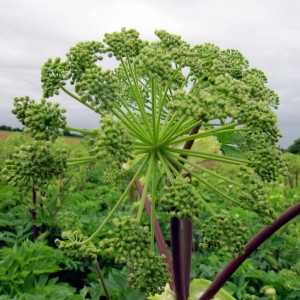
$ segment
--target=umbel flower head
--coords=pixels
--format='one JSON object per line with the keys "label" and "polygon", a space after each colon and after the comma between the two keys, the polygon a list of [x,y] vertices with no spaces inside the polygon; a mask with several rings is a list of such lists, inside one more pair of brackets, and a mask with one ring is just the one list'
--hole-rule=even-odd
{"label": "umbel flower head", "polygon": [[165,210],[171,211],[171,216],[176,217],[180,219],[185,219],[189,220],[193,222],[197,221],[199,216],[200,212],[199,208],[201,204],[201,201],[197,192],[194,187],[187,183],[188,179],[176,178],[170,186],[165,186],[164,191],[164,195],[158,202],[163,206]]}
{"label": "umbel flower head", "polygon": [[20,190],[29,191],[33,188],[37,190],[41,189],[49,184],[52,179],[63,174],[66,168],[66,163],[67,155],[66,150],[52,150],[50,142],[37,141],[29,145],[21,145],[17,151],[13,154],[13,158],[5,161],[5,167],[2,171],[4,175],[4,179],[10,184],[17,186]]}
{"label": "umbel flower head", "polygon": [[101,129],[98,133],[93,142],[94,146],[93,151],[99,158],[108,163],[119,165],[126,162],[133,157],[132,152],[133,152],[132,139],[126,130],[126,127],[118,120],[114,120],[109,114],[101,119]]}
{"label": "umbel flower head", "polygon": [[171,281],[171,277],[168,269],[169,267],[164,261],[165,257],[164,255],[158,256],[154,254],[149,254],[149,258],[134,263],[134,271],[129,276],[129,282],[131,283],[132,287],[148,295],[160,294],[164,291],[166,284]]}
{"label": "umbel flower head", "polygon": [[227,212],[223,211],[224,212],[219,213],[205,221],[203,225],[203,239],[200,245],[201,246],[206,249],[209,249],[213,251],[221,251],[228,252],[234,255],[239,255],[237,254],[243,253],[244,247],[247,241],[246,233],[248,228],[235,216],[231,215]]}
{"label": "umbel flower head", "polygon": [[105,254],[110,256],[114,254],[116,262],[121,263],[127,263],[130,267],[135,261],[143,259],[147,259],[149,255],[149,247],[150,243],[149,234],[149,227],[143,226],[134,218],[127,216],[125,216],[120,219],[116,217],[113,221],[115,230],[109,232],[110,236],[109,238],[106,238],[100,241],[99,246],[104,252]]}
{"label": "umbel flower head", "polygon": [[99,253],[99,249],[96,248],[94,244],[90,241],[85,242],[88,238],[82,234],[78,229],[73,231],[69,230],[70,231],[63,231],[62,236],[63,240],[56,239],[55,242],[60,250],[67,256],[77,261],[88,262],[95,262]]}
{"label": "umbel flower head", "polygon": [[43,98],[40,103],[37,103],[33,100],[26,96],[27,97],[15,98],[14,101],[14,105],[15,107],[12,111],[17,117],[20,122],[25,126],[26,126],[25,131],[29,133],[37,140],[49,140],[54,141],[60,134],[61,136],[59,129],[64,129],[66,125],[66,118],[63,114],[67,111],[64,109],[60,109],[58,103],[54,103],[48,102]]}
{"label": "umbel flower head", "polygon": [[[267,79],[262,71],[250,68],[249,62],[239,51],[232,49],[223,50],[214,44],[190,45],[179,36],[160,30],[156,31],[157,40],[150,42],[142,40],[136,30],[123,28],[118,32],[105,34],[103,41],[82,42],[71,48],[64,59],[48,60],[44,67],[42,77],[44,97],[49,98],[61,91],[100,115],[101,129],[92,131],[84,130],[93,139],[91,157],[78,159],[78,163],[100,160],[112,167],[121,168],[125,162],[135,172],[122,196],[95,234],[99,232],[109,221],[126,198],[128,192],[138,178],[143,177],[144,188],[136,217],[124,218],[115,221],[116,232],[100,244],[106,254],[114,253],[118,261],[133,263],[146,255],[148,247],[154,253],[154,216],[157,202],[175,218],[183,218],[195,222],[199,216],[196,208],[211,207],[204,199],[197,197],[196,191],[185,183],[183,177],[187,176],[200,184],[202,190],[206,189],[229,203],[254,211],[269,222],[274,216],[263,188],[264,182],[274,181],[286,171],[277,145],[280,135],[274,110],[279,105],[278,95],[266,86]],[[64,126],[63,111],[43,101],[41,106],[28,98],[17,101],[15,112],[17,116],[36,138],[54,139],[58,129]],[[211,229],[208,225],[207,230],[219,242],[215,247],[230,251],[242,252],[243,242],[243,226],[236,219],[222,213],[211,220],[223,226],[226,230]],[[141,224],[146,196],[149,196],[152,208],[150,239],[147,230]],[[217,166],[222,163],[243,166],[239,174],[223,175],[208,165]],[[222,153],[220,136],[225,135],[233,136],[238,133],[241,138],[238,142],[230,141],[226,144],[232,151]],[[244,190],[230,196],[216,181],[229,184]],[[204,145],[207,138],[220,145],[219,151],[211,151],[211,147],[193,147],[194,144]],[[111,58],[118,64],[115,68],[107,69],[102,61]],[[158,201],[160,182],[167,182],[171,186],[166,188],[162,197]],[[204,244],[210,246],[212,241],[206,239]]]}

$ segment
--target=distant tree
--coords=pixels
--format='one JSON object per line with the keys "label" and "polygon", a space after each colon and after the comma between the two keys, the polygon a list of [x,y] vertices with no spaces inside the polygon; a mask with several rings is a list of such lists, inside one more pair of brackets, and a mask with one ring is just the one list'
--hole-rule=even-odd
{"label": "distant tree", "polygon": [[0,125],[0,130],[10,131],[14,131],[21,132],[23,131],[23,127],[22,129],[18,128],[13,128],[9,126],[4,125]]}
{"label": "distant tree", "polygon": [[293,144],[288,147],[286,151],[294,154],[300,154],[300,138],[298,139],[296,139]]}

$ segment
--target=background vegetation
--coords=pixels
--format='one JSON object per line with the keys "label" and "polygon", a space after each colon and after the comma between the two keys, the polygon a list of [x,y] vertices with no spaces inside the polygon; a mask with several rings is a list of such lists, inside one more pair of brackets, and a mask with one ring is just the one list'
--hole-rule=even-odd
{"label": "background vegetation", "polygon": [[[32,218],[30,200],[15,188],[0,181],[0,299],[106,299],[93,265],[88,263],[80,264],[62,255],[53,241],[66,229],[80,228],[87,234],[92,234],[120,196],[121,190],[109,187],[103,180],[103,174],[106,169],[106,164],[93,163],[71,167],[65,175],[51,183],[40,199],[36,209],[36,219]],[[299,299],[300,281],[297,275],[297,264],[299,265],[300,226],[298,217],[270,238],[247,260],[226,285],[225,289],[237,299]],[[299,201],[300,191],[298,180],[300,165],[300,155],[285,153],[289,168],[289,176],[269,185],[270,200],[277,214]],[[193,241],[192,278],[203,278],[212,280],[231,259],[226,253],[215,253],[199,248],[199,243],[202,239],[201,229],[194,232]],[[116,263],[103,252],[100,256],[99,263],[103,271],[112,299],[145,299],[144,296],[131,289],[127,282],[127,269],[120,263]],[[31,142],[30,137],[23,133],[15,133],[4,139],[0,139],[0,169],[4,165],[4,160],[11,157],[17,146]],[[59,148],[66,147],[69,158],[87,155],[86,139],[84,138],[78,143],[65,143],[61,137],[54,145]],[[250,213],[238,208],[232,208],[230,213],[237,214],[249,224],[249,236],[253,235],[264,226],[254,218],[250,217]],[[170,236],[168,217],[162,213],[159,221],[165,237]],[[226,201],[221,202],[206,192],[206,200],[212,205],[217,205],[218,209],[227,207]],[[228,175],[236,170],[225,165],[218,165],[218,172]],[[123,205],[122,210],[116,214],[117,218],[130,211],[129,206]],[[136,191],[131,191],[129,204],[139,199]],[[109,233],[109,225],[99,238],[104,239]],[[38,236],[35,241],[33,228],[37,228]],[[201,218],[205,219],[207,212],[203,210]],[[200,191],[202,186],[195,185]]]}

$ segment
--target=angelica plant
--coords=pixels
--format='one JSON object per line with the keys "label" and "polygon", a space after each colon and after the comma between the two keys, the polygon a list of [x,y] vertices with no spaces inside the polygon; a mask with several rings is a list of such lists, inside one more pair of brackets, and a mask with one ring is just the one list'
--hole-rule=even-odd
{"label": "angelica plant", "polygon": [[[76,241],[78,250],[83,245],[88,245],[113,218],[132,187],[136,184],[141,195],[136,215],[115,220],[116,232],[111,238],[100,241],[100,250],[107,254],[114,252],[118,260],[126,263],[131,273],[129,278],[133,286],[149,295],[161,291],[167,283],[175,290],[177,300],[186,300],[189,296],[189,286],[193,224],[200,225],[206,220],[199,220],[199,210],[206,209],[212,216],[205,224],[206,234],[203,244],[207,247],[229,250],[236,255],[243,251],[245,226],[228,214],[215,212],[202,196],[187,182],[186,177],[212,192],[231,205],[254,211],[268,223],[275,217],[263,187],[265,182],[272,181],[285,172],[285,165],[277,146],[279,135],[274,110],[279,105],[278,95],[266,86],[267,80],[262,71],[250,68],[247,60],[239,51],[231,49],[222,50],[217,46],[208,43],[192,46],[177,36],[160,29],[155,32],[158,39],[152,42],[142,40],[136,30],[123,28],[120,32],[106,33],[102,42],[81,42],[70,49],[65,58],[49,59],[42,68],[42,79],[43,97],[48,98],[63,93],[100,115],[100,128],[96,130],[84,130],[67,126],[56,106],[48,105],[43,99],[39,106],[25,97],[15,101],[16,107],[14,111],[33,136],[50,140],[57,136],[57,127],[89,135],[92,142],[91,156],[69,160],[69,165],[98,161],[106,162],[112,170],[131,171],[132,175],[120,198],[96,231],[89,237]],[[156,218],[158,206],[170,212],[172,265],[171,269],[172,279],[164,273],[168,269],[164,263],[171,260],[163,241]],[[221,143],[217,142],[220,134],[239,132],[242,138],[240,143],[233,146],[233,154],[227,155],[221,152]],[[234,178],[228,178],[205,166],[204,161],[241,166],[240,173]],[[230,195],[225,190],[212,183],[217,179],[241,189],[236,198]],[[118,62],[118,66],[106,71],[101,65],[101,60],[111,58]],[[158,178],[162,178],[166,185],[163,198],[157,199]],[[67,253],[74,245],[74,241],[70,239],[57,244]],[[142,218],[148,204],[150,229],[143,227]],[[157,256],[155,248],[156,241],[160,251],[164,256]],[[219,151],[212,151],[206,144],[212,144]],[[212,242],[211,237],[218,240],[218,245]],[[216,228],[207,222],[216,222]],[[153,261],[151,268],[147,260]],[[52,113],[47,115],[50,108]],[[140,180],[143,176],[142,187]]]}

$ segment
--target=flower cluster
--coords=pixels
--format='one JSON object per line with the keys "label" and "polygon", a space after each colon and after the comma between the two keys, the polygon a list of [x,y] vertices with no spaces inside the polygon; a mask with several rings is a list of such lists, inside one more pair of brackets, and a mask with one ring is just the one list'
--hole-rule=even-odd
{"label": "flower cluster", "polygon": [[213,251],[219,251],[228,252],[234,255],[237,255],[243,252],[247,239],[244,234],[247,232],[247,227],[235,216],[228,213],[229,212],[222,211],[222,212],[213,216],[204,222],[203,227],[203,239],[200,245],[205,249],[210,249]]}
{"label": "flower cluster", "polygon": [[61,136],[59,129],[63,129],[66,125],[66,118],[63,114],[66,112],[65,109],[60,109],[58,103],[54,103],[48,102],[43,98],[40,103],[36,103],[34,100],[30,100],[29,97],[22,97],[20,98],[14,98],[14,105],[15,107],[12,111],[17,117],[20,122],[25,126],[26,126],[25,131],[30,133],[36,140],[49,140],[54,141],[60,134]]}
{"label": "flower cluster", "polygon": [[125,188],[133,174],[131,172],[127,171],[119,166],[120,165],[111,165],[104,171],[103,178],[104,183],[108,185],[113,189],[118,191],[126,189]]}
{"label": "flower cluster", "polygon": [[61,62],[61,58],[57,58],[53,60],[50,57],[42,67],[41,76],[42,87],[43,93],[43,97],[48,98],[59,94],[59,89],[66,84],[65,83],[65,82],[68,78],[67,68],[67,64],[65,62]]}
{"label": "flower cluster", "polygon": [[56,150],[51,149],[51,142],[35,142],[30,145],[22,145],[13,155],[13,159],[5,161],[5,167],[2,171],[5,177],[4,177],[7,182],[15,186],[19,187],[20,190],[30,190],[34,188],[38,190],[49,184],[50,180],[60,175],[65,171],[67,155],[65,150]]}
{"label": "flower cluster", "polygon": [[139,291],[148,295],[160,294],[164,291],[166,284],[171,281],[171,277],[168,269],[168,265],[164,261],[165,257],[164,255],[158,256],[154,254],[150,254],[148,258],[141,261],[136,262],[133,267],[134,272],[129,275],[129,282],[133,287]]}
{"label": "flower cluster", "polygon": [[88,42],[81,42],[77,44],[73,47],[71,47],[70,51],[66,54],[67,58],[67,68],[70,73],[69,75],[71,79],[71,84],[73,84],[78,80],[80,80],[82,75],[86,69],[90,69],[95,67],[97,61],[103,59],[102,54],[104,50],[104,46],[101,42],[93,41]]}
{"label": "flower cluster", "polygon": [[242,182],[243,186],[237,194],[238,199],[240,200],[240,204],[242,208],[256,212],[260,216],[264,222],[268,223],[275,218],[275,213],[273,209],[268,201],[268,196],[264,184],[257,174],[256,174],[250,169],[246,167],[240,167],[240,171],[238,174]]}
{"label": "flower cluster", "polygon": [[117,263],[126,263],[131,267],[133,263],[142,259],[147,259],[149,255],[150,240],[149,236],[150,234],[149,227],[143,226],[134,218],[127,216],[125,216],[120,219],[116,217],[113,221],[115,229],[114,231],[110,231],[109,233],[111,237],[103,239],[99,244],[99,247],[103,250],[106,255],[113,255]]}
{"label": "flower cluster", "polygon": [[154,45],[150,45],[143,48],[140,53],[137,57],[135,61],[139,70],[145,74],[148,74],[152,78],[156,78],[162,81],[167,81],[172,75],[174,71],[173,70],[169,54],[165,51],[159,47],[155,47]]}
{"label": "flower cluster", "polygon": [[85,70],[82,74],[79,81],[78,79],[75,86],[75,90],[78,94],[82,102],[90,102],[95,109],[104,110],[108,110],[111,106],[111,101],[116,101],[117,96],[116,94],[116,90],[118,86],[117,79],[110,70],[102,71],[102,68],[98,66],[93,67]]}
{"label": "flower cluster", "polygon": [[73,231],[69,230],[69,231],[62,232],[62,240],[56,239],[55,242],[59,249],[67,256],[77,261],[88,262],[92,262],[96,261],[100,250],[96,248],[94,244],[90,241],[86,242],[87,237],[85,236],[78,230]]}
{"label": "flower cluster", "polygon": [[110,47],[106,50],[111,53],[119,60],[124,57],[135,57],[139,53],[142,48],[149,43],[139,39],[139,34],[136,30],[132,29],[126,30],[126,28],[122,28],[120,32],[114,32],[110,34],[105,34],[104,42]]}
{"label": "flower cluster", "polygon": [[164,196],[158,201],[166,210],[170,210],[171,217],[176,217],[180,219],[187,219],[193,222],[197,220],[200,212],[199,208],[201,204],[201,201],[197,192],[194,187],[189,184],[185,179],[180,178],[176,178],[171,186],[165,186],[164,191]]}
{"label": "flower cluster", "polygon": [[102,126],[94,142],[94,147],[93,151],[97,154],[98,157],[108,163],[113,164],[120,165],[125,162],[132,158],[132,154],[133,150],[132,140],[126,129],[120,120],[114,120],[111,116],[107,115],[101,119]]}
{"label": "flower cluster", "polygon": [[287,167],[282,155],[281,151],[275,146],[271,147],[262,143],[263,144],[253,145],[251,150],[247,154],[247,158],[253,163],[252,165],[256,173],[265,181],[269,182],[274,181],[281,175],[287,175]]}

